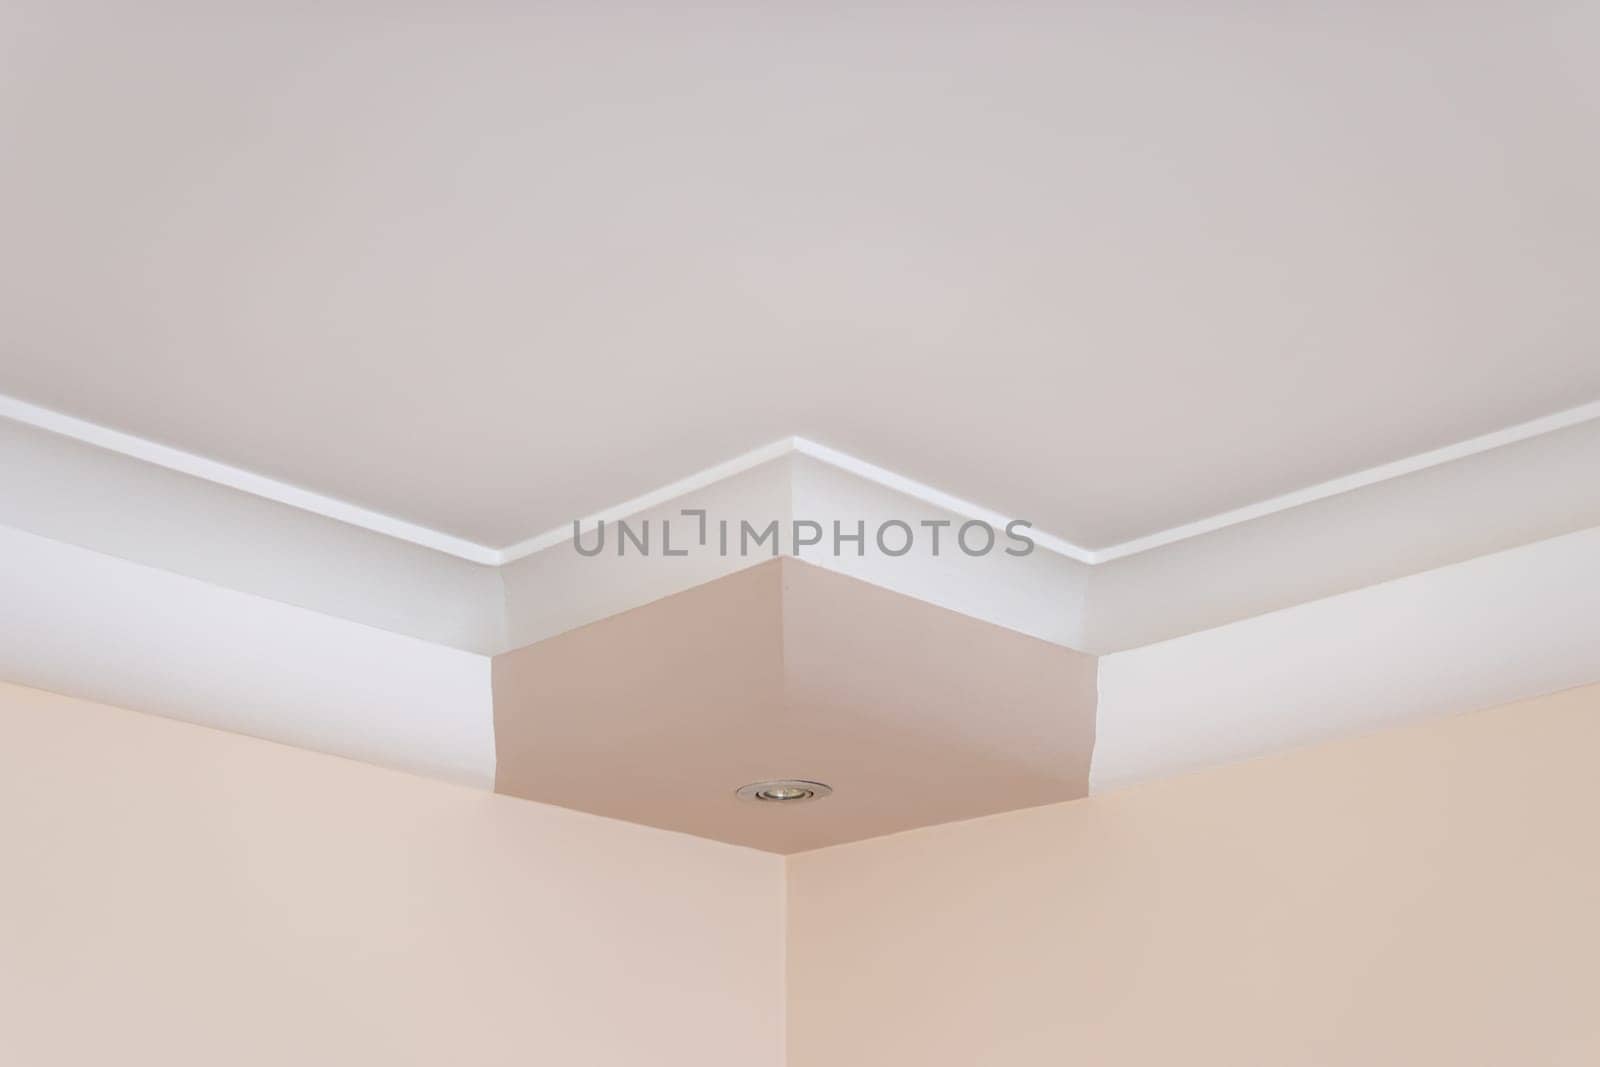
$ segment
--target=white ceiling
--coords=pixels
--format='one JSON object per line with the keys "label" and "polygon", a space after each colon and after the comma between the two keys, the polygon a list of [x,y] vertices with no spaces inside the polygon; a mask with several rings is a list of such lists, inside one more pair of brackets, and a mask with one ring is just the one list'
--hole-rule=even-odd
{"label": "white ceiling", "polygon": [[1600,398],[1600,5],[1330,5],[1316,16],[1238,2],[1053,13],[972,4],[940,11],[860,13],[801,4],[759,13],[512,11],[513,5],[186,5],[11,0],[0,22],[0,391],[495,546],[518,540],[780,437],[799,433],[1095,548]]}

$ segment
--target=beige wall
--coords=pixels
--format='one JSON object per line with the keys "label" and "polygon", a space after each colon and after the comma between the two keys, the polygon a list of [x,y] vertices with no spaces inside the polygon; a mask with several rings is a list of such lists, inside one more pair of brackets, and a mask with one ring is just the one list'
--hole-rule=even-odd
{"label": "beige wall", "polygon": [[779,857],[415,778],[331,757],[0,684],[0,1063],[42,1067],[61,1064],[376,1064],[769,1065],[782,1062],[783,874]]}
{"label": "beige wall", "polygon": [[1063,1065],[1588,1065],[1600,1063],[1600,686],[1465,715],[1092,798],[790,857],[789,1067],[895,1064],[1026,1067]]}
{"label": "beige wall", "polygon": [[[788,1042],[790,1067],[1097,1064],[1596,1064],[1600,1049],[1600,686],[1093,798],[802,854],[788,862]],[[0,684],[0,1064],[282,1064],[781,1064],[784,1037],[784,878],[781,858],[453,786],[178,723]]]}

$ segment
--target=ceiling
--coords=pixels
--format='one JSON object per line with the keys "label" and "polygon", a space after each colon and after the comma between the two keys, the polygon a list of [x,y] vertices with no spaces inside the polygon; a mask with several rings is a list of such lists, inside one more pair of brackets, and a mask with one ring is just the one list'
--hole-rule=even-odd
{"label": "ceiling", "polygon": [[970,4],[914,12],[797,5],[738,13],[502,5],[111,4],[14,0],[0,19],[0,392],[494,546],[514,542],[788,434],[812,438],[1095,549],[1600,398],[1600,301],[1600,8],[1588,3],[1338,6],[1310,15],[1239,2],[1051,12]]}

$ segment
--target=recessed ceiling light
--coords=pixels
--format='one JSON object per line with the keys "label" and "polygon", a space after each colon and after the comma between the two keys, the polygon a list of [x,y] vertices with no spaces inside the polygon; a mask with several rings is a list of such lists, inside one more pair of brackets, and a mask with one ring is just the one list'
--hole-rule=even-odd
{"label": "recessed ceiling light", "polygon": [[796,779],[757,781],[737,789],[737,796],[743,799],[780,803],[796,803],[826,797],[832,793],[831,787],[821,782]]}

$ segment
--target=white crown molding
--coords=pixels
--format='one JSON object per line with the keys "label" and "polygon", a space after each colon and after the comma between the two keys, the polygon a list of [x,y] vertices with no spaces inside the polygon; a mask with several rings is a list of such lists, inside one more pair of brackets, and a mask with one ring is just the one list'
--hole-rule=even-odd
{"label": "white crown molding", "polygon": [[[967,519],[985,522],[1000,529],[1017,516],[1008,516],[994,510],[947,493],[821,444],[799,437],[793,439],[795,451],[889,490]],[[1044,531],[1033,529],[1029,532],[1036,545],[1078,562],[1089,564],[1096,562],[1097,552],[1077,545]]]}
{"label": "white crown molding", "polygon": [[[786,437],[760,447],[578,520],[578,525],[587,532],[602,521],[612,522],[651,510],[680,497],[693,493],[800,450],[800,438]],[[517,561],[549,548],[563,544],[572,538],[573,528],[570,524],[555,528],[495,551],[497,564],[501,565]]]}
{"label": "white crown molding", "polygon": [[501,552],[470,541],[265,476],[0,394],[0,416],[104,449],[335,520],[481,564],[499,564]]}
{"label": "white crown molding", "polygon": [[1419,454],[1310,486],[1196,521],[1090,552],[1092,563],[1103,563],[1145,552],[1434,467],[1595,420],[1600,417],[1599,400]]}
{"label": "white crown molding", "polygon": [[[806,438],[795,436],[783,438],[624,502],[580,519],[577,526],[588,532],[601,521],[613,521],[640,514],[771,461],[791,455],[803,455],[917,501],[968,519],[982,521],[1001,529],[1012,517],[937,489]],[[566,524],[500,550],[500,563],[510,563],[572,539],[572,526]],[[1093,563],[1096,553],[1037,529],[1029,531],[1036,545],[1081,563]]]}
{"label": "white crown molding", "polygon": [[[0,394],[0,416],[159,466],[479,564],[500,567],[564,543],[573,537],[570,523],[502,548],[484,545],[252,472]],[[1085,548],[1037,528],[1030,532],[1037,546],[1082,564],[1096,565],[1130,557],[1536,437],[1600,419],[1599,400],[1165,530],[1098,549]],[[801,436],[785,437],[578,520],[583,529],[646,511],[784,456],[801,454],[930,506],[966,518],[1003,526],[1010,517]]]}

